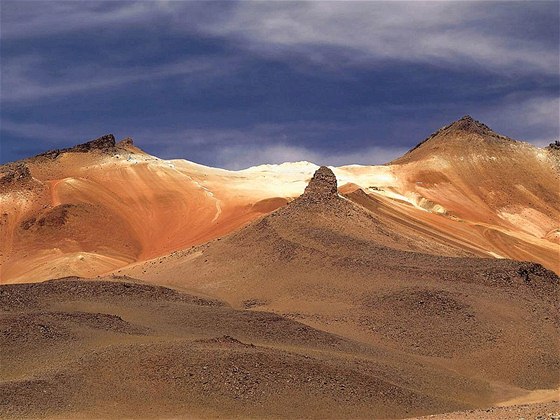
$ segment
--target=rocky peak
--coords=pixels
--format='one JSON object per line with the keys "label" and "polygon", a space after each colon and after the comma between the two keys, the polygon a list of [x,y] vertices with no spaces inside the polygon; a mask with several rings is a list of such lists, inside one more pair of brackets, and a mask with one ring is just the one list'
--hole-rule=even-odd
{"label": "rocky peak", "polygon": [[410,157],[411,153],[418,149],[425,144],[433,144],[437,141],[447,140],[450,136],[453,138],[467,139],[471,136],[467,136],[464,134],[474,134],[486,140],[495,141],[516,141],[508,137],[497,133],[483,123],[474,119],[470,115],[466,115],[458,120],[441,128],[434,132],[429,136],[407,152],[404,156],[393,161],[390,163],[397,163],[402,162],[402,160]]}
{"label": "rocky peak", "polygon": [[130,137],[126,137],[118,142],[117,145],[117,146],[121,147],[134,146],[133,139]]}
{"label": "rocky peak", "polygon": [[311,180],[305,189],[302,198],[310,199],[312,201],[320,201],[338,196],[337,191],[337,180],[332,170],[325,166],[321,166],[314,174]]}
{"label": "rocky peak", "polygon": [[495,135],[494,131],[486,125],[474,119],[471,116],[467,115],[450,125],[450,129],[458,130],[481,135]]}
{"label": "rocky peak", "polygon": [[76,146],[72,150],[78,152],[85,152],[96,149],[103,151],[109,150],[115,147],[116,143],[115,138],[113,134],[108,134],[98,138]]}
{"label": "rocky peak", "polygon": [[85,143],[79,144],[73,147],[68,148],[51,150],[41,154],[37,155],[37,157],[40,157],[52,159],[56,159],[60,155],[64,153],[86,153],[92,151],[111,152],[115,150],[116,143],[115,138],[113,134],[108,134],[103,136]]}

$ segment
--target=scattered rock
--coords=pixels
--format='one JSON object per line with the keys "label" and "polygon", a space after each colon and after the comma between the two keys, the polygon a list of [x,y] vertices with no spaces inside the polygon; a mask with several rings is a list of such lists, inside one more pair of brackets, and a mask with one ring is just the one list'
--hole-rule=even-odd
{"label": "scattered rock", "polygon": [[467,115],[450,125],[450,129],[460,130],[472,133],[483,135],[497,135],[491,128],[484,124],[474,119],[471,116]]}
{"label": "scattered rock", "polygon": [[45,227],[56,227],[58,228],[66,224],[72,211],[80,206],[72,204],[62,204],[51,209],[39,217],[32,217],[23,221],[20,225],[23,230],[33,230]]}
{"label": "scattered rock", "polygon": [[268,303],[266,301],[258,299],[247,299],[249,300],[245,300],[242,302],[245,309],[248,309],[256,307],[264,306]]}
{"label": "scattered rock", "polygon": [[527,262],[525,263],[521,263],[517,271],[518,275],[523,278],[523,279],[526,284],[530,284],[536,281],[539,282],[545,282],[551,284],[558,284],[560,278],[552,271],[547,269],[540,264],[531,262]]}
{"label": "scattered rock", "polygon": [[134,146],[133,139],[129,137],[127,137],[123,139],[116,144],[117,147],[121,147]]}
{"label": "scattered rock", "polygon": [[3,165],[0,170],[0,186],[7,186],[17,184],[23,184],[33,179],[30,171],[26,164],[21,162],[14,164]]}
{"label": "scattered rock", "polygon": [[556,150],[560,151],[560,140],[554,140],[556,141],[552,142],[546,147],[551,150]]}

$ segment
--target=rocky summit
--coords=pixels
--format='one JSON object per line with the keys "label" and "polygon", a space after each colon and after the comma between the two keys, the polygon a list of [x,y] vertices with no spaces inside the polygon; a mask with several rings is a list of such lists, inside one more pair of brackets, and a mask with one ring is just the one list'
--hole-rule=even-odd
{"label": "rocky summit", "polygon": [[333,198],[338,196],[337,189],[337,180],[332,170],[325,166],[321,166],[314,174],[311,180],[305,189],[302,199],[314,201],[321,201]]}

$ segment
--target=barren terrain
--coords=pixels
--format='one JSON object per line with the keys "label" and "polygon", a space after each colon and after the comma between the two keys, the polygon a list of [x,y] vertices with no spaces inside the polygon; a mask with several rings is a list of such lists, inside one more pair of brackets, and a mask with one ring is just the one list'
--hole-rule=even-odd
{"label": "barren terrain", "polygon": [[164,161],[145,154],[126,139],[116,144],[112,136],[3,166],[0,181],[2,206],[0,312],[0,418],[247,418],[515,418],[555,418],[559,410],[560,377],[559,180],[559,155],[554,148],[539,149],[497,134],[467,116],[437,132],[401,158],[382,166],[321,167],[305,162],[258,166],[241,171],[213,169],[185,161]]}
{"label": "barren terrain", "polygon": [[[160,256],[225,235],[278,208],[300,195],[318,166],[307,162],[266,165],[235,171],[210,168],[183,160],[165,161],[146,154],[134,146],[129,138],[117,143],[111,135],[68,149],[51,152],[0,167],[0,199],[2,210],[0,221],[0,283],[35,281],[71,275],[90,277],[105,274],[130,264]],[[497,134],[468,116],[439,131],[400,159],[383,166],[349,166],[334,168],[341,190],[349,198],[384,217],[392,219],[391,230],[426,238],[435,249],[452,246],[454,255],[467,255],[535,261],[556,272],[560,272],[558,257],[560,206],[560,194],[558,190],[560,157],[553,148],[541,149]]]}

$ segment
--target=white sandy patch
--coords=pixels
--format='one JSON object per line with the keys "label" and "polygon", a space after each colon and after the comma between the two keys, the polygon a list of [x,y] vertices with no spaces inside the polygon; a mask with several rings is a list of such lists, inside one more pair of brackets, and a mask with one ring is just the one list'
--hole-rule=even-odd
{"label": "white sandy patch", "polygon": [[531,208],[516,206],[509,206],[498,211],[498,215],[503,219],[506,220],[516,226],[523,231],[539,238],[545,238],[549,232],[557,227],[559,224],[549,217],[535,209]]}

